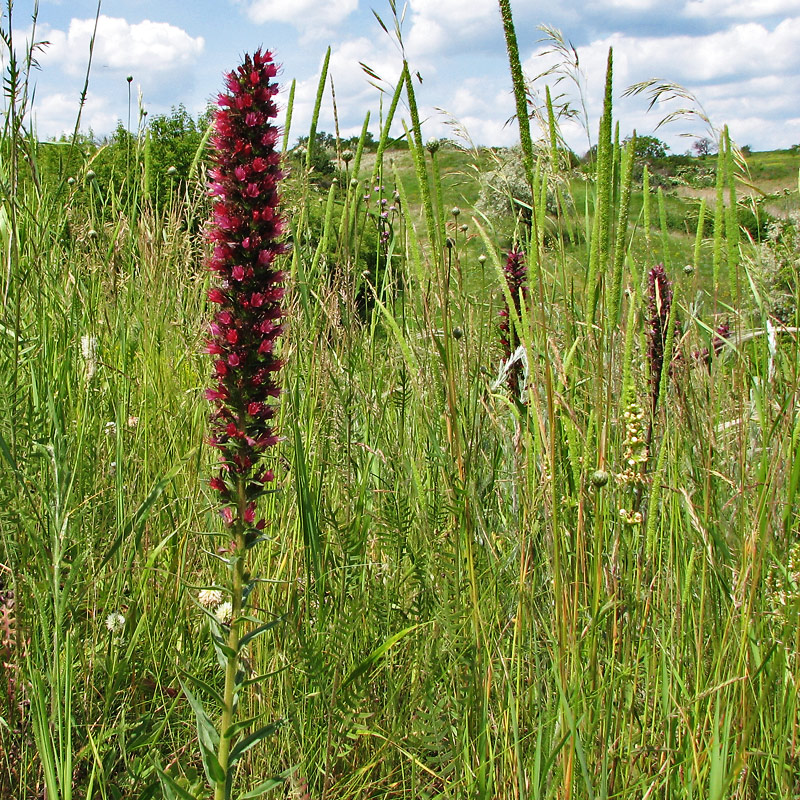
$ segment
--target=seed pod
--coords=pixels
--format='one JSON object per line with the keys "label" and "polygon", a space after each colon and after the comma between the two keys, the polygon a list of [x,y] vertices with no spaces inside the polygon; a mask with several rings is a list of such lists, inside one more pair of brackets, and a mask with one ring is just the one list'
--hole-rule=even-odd
{"label": "seed pod", "polygon": [[601,488],[607,484],[609,479],[608,473],[605,470],[599,469],[592,473],[591,480],[592,485],[597,488]]}

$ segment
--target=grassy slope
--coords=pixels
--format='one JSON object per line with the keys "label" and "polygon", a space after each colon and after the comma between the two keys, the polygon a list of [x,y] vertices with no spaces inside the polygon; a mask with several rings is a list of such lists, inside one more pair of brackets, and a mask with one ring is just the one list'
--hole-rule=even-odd
{"label": "grassy slope", "polygon": [[[728,317],[739,336],[710,369],[691,361],[691,349],[710,345],[717,295],[709,275],[675,278],[684,311],[702,287],[709,289],[697,320],[685,315],[684,362],[675,364],[657,417],[644,492],[645,525],[620,522],[643,498],[619,476],[627,467],[625,371],[645,407],[650,396],[641,273],[663,254],[657,226],[649,253],[639,224],[628,254],[631,295],[617,321],[607,319],[603,296],[596,325],[570,278],[586,270],[586,245],[545,251],[530,320],[519,326],[531,369],[527,405],[492,383],[502,354],[495,331],[501,292],[494,260],[506,242],[479,239],[472,223],[444,260],[427,250],[417,265],[419,195],[407,153],[393,153],[413,211],[397,228],[398,270],[408,291],[396,292],[390,276],[384,306],[359,309],[353,276],[314,258],[314,235],[301,226],[303,204],[317,203],[298,174],[289,210],[298,261],[290,300],[277,494],[266,501],[273,541],[258,552],[252,571],[268,580],[255,589],[258,612],[283,621],[247,653],[252,674],[270,675],[243,703],[242,716],[289,720],[279,734],[244,758],[239,779],[247,785],[296,764],[288,797],[395,798],[795,797],[798,791],[797,598],[775,603],[797,527],[798,353],[795,337],[743,336],[766,321],[751,299]],[[16,590],[21,653],[2,655],[43,680],[29,690],[39,702],[39,729],[8,694],[19,673],[2,672],[2,776],[17,798],[42,796],[41,765],[50,753],[77,796],[139,797],[154,785],[153,757],[192,784],[201,776],[192,712],[177,685],[187,673],[203,681],[197,693],[210,703],[219,684],[196,589],[216,582],[220,524],[205,490],[212,457],[202,445],[209,364],[200,353],[207,311],[201,239],[186,217],[204,218],[203,200],[178,198],[166,218],[153,218],[146,206],[125,208],[93,238],[79,207],[31,195],[17,237],[20,249],[3,286],[0,431],[8,445],[0,475],[2,587]],[[443,151],[445,207],[471,205],[477,192],[466,155]],[[670,262],[680,267],[691,244],[689,234],[669,231]],[[105,617],[120,609],[128,621],[118,641],[104,628]],[[92,368],[82,353],[83,336],[98,340]],[[348,236],[341,235],[342,264],[353,254]]]}
{"label": "grassy slope", "polygon": [[[651,236],[658,244],[651,257],[677,268],[692,262],[693,249],[700,198],[705,198],[709,206],[714,204],[715,188],[693,188],[690,184],[663,190],[669,235],[665,238],[660,235],[656,190],[652,189],[651,210]],[[739,197],[763,198],[760,207],[770,215],[784,217],[791,211],[798,210],[797,187],[800,155],[792,150],[751,153],[746,160],[746,171],[739,174],[737,184]],[[458,204],[468,213],[477,201],[480,190],[479,174],[492,167],[494,161],[490,151],[482,149],[477,152],[446,148],[439,155],[446,209]],[[413,160],[406,149],[397,149],[386,154],[388,162],[404,182],[418,225],[422,219],[421,199],[415,178]],[[632,248],[640,255],[646,254],[643,226],[643,198],[640,186],[633,189],[629,215],[635,226]],[[581,217],[587,189],[585,180],[571,180],[570,191],[576,211],[572,223],[577,229],[590,230],[591,223]],[[716,155],[697,159],[703,169],[715,170]],[[363,163],[362,174],[368,174],[375,162],[367,156]],[[711,274],[707,264],[697,265],[706,274]],[[662,174],[670,177],[669,167]]]}

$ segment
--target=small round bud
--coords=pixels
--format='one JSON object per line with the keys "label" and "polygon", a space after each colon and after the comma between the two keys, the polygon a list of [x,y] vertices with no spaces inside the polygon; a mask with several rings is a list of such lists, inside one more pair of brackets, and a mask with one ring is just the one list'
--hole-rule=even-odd
{"label": "small round bud", "polygon": [[126,80],[129,84],[132,83],[133,79],[133,77],[132,75],[128,75],[126,79]]}
{"label": "small round bud", "polygon": [[593,486],[600,488],[604,486],[608,483],[609,477],[608,473],[604,470],[599,469],[594,471],[591,477],[591,481]]}
{"label": "small round bud", "polygon": [[694,266],[690,264],[686,264],[683,269],[684,274],[688,276],[692,275],[694,272]]}
{"label": "small round bud", "polygon": [[353,187],[357,186],[359,182],[357,178],[351,178],[350,182],[350,186]]}
{"label": "small round bud", "polygon": [[478,260],[480,264],[484,264],[486,260],[486,256],[485,254],[481,254],[478,256]]}
{"label": "small round bud", "polygon": [[342,152],[342,159],[347,165],[354,158],[354,154],[352,150],[347,149]]}
{"label": "small round bud", "polygon": [[74,177],[69,177],[67,181],[67,182],[69,186],[73,186],[75,184],[75,180]]}
{"label": "small round bud", "polygon": [[451,214],[455,217],[459,216],[461,212],[461,210],[458,206],[454,206],[451,210]]}
{"label": "small round bud", "polygon": [[97,239],[98,235],[97,231],[93,229],[90,229],[87,234],[88,238],[91,240]]}
{"label": "small round bud", "polygon": [[459,228],[459,229],[462,233],[466,233],[468,229],[468,228],[467,224],[462,224]]}
{"label": "small round bud", "polygon": [[453,336],[456,340],[460,340],[463,336],[463,331],[461,327],[457,326],[452,331]]}
{"label": "small round bud", "polygon": [[176,166],[172,166],[168,167],[167,172],[168,176],[173,177],[177,176],[178,171],[177,170]]}
{"label": "small round bud", "polygon": [[479,369],[480,374],[484,376],[488,375],[488,369],[485,365],[481,365]]}
{"label": "small round bud", "polygon": [[438,139],[432,137],[426,144],[426,148],[432,156],[434,154],[440,149],[441,143]]}
{"label": "small round bud", "polygon": [[86,179],[87,181],[91,181],[95,180],[96,176],[96,174],[93,170],[89,169],[86,173]]}

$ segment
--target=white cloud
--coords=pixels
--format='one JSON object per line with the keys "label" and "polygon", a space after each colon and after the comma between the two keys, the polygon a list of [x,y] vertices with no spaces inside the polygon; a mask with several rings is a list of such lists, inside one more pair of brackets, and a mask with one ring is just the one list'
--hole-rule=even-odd
{"label": "white cloud", "polygon": [[[385,83],[384,88],[392,90],[401,72],[402,62],[399,53],[384,40],[380,48],[375,41],[364,37],[354,39],[344,41],[332,50],[325,93],[321,107],[318,128],[332,134],[334,130],[333,107],[330,88],[331,78],[334,85],[341,135],[345,137],[360,133],[364,117],[358,118],[368,108],[372,109],[371,130],[377,131],[378,122],[376,112],[379,102],[379,91],[371,83],[359,62],[367,64]],[[297,82],[293,110],[292,139],[308,133],[319,80],[319,68],[311,77]]]}
{"label": "white cloud", "polygon": [[[62,134],[71,134],[74,129],[79,103],[77,94],[73,96],[62,92],[37,96],[33,114],[36,132],[42,137],[58,136]],[[87,97],[81,117],[81,130],[85,131],[89,129],[99,133],[106,133],[115,127],[118,116],[108,111],[108,106],[104,98],[90,93]]]}
{"label": "white cloud", "polygon": [[468,3],[461,0],[410,0],[409,4],[411,11],[411,28],[406,38],[409,52],[412,58],[416,59],[457,52],[463,48],[465,42],[494,34],[501,30],[501,23],[496,0],[472,0]]}
{"label": "white cloud", "polygon": [[[145,70],[149,73],[174,71],[192,65],[204,51],[205,43],[203,37],[192,37],[184,30],[171,24],[147,20],[133,24],[124,19],[100,15],[98,23],[93,56],[93,68],[108,68],[118,71],[130,71]],[[44,65],[59,63],[69,74],[78,74],[85,70],[89,54],[89,45],[94,27],[94,19],[73,19],[67,32],[55,29],[46,31],[45,37],[50,43],[41,60]]]}
{"label": "white cloud", "polygon": [[[697,84],[751,76],[791,72],[800,67],[800,17],[782,21],[773,31],[757,23],[747,23],[734,26],[726,30],[701,36],[636,37],[618,33],[577,48],[582,68],[587,75],[604,74],[608,48],[613,46],[615,82],[617,86],[655,76],[675,81]],[[544,51],[539,50],[527,60],[525,65],[530,75],[542,72],[542,60],[535,57]]]}
{"label": "white cloud", "polygon": [[[577,48],[582,71],[588,77],[587,98],[591,135],[595,137],[602,99],[602,83],[609,46],[614,49],[615,116],[621,119],[624,134],[635,127],[641,132],[652,131],[667,111],[692,104],[684,101],[646,113],[647,101],[644,97],[622,98],[621,94],[628,85],[653,78],[679,83],[693,92],[715,125],[728,124],[734,137],[741,142],[756,141],[779,145],[785,134],[780,130],[767,134],[771,121],[790,115],[800,100],[800,92],[792,89],[794,82],[789,80],[800,68],[800,17],[783,20],[772,29],[754,22],[739,24],[707,35],[689,36],[639,37],[617,33]],[[678,137],[681,132],[702,132],[699,122],[685,120],[656,131],[679,152],[689,145]],[[553,57],[538,49],[525,62],[526,74],[536,76],[553,63]],[[573,146],[585,148],[585,140],[567,135]],[[563,91],[567,85],[562,83],[558,88]]]}
{"label": "white cloud", "polygon": [[595,6],[600,8],[609,6],[615,9],[623,9],[629,11],[641,12],[649,10],[658,6],[660,0],[606,0],[606,2]]}
{"label": "white cloud", "polygon": [[358,0],[294,0],[290,2],[283,0],[250,0],[244,3],[248,17],[257,24],[263,24],[269,22],[282,22],[291,24],[303,31],[324,31],[341,23],[358,8]]}
{"label": "white cloud", "polygon": [[740,18],[754,18],[778,15],[797,14],[800,10],[800,0],[733,0],[690,0],[686,4],[684,13],[690,17],[713,18],[725,17]]}

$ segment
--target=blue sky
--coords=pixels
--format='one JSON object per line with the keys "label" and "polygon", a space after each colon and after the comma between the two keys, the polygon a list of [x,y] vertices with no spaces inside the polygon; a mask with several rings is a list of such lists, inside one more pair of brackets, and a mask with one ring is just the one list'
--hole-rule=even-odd
{"label": "blue sky", "polygon": [[[583,74],[584,102],[591,138],[595,138],[606,55],[610,45],[615,53],[615,104],[622,132],[655,133],[679,153],[689,148],[692,141],[681,134],[705,134],[704,124],[688,118],[655,130],[666,110],[694,104],[688,100],[648,112],[645,97],[623,98],[624,90],[631,84],[656,77],[688,87],[716,127],[727,123],[737,143],[759,149],[787,147],[800,141],[800,0],[563,0],[559,4],[512,0],[521,56],[527,76],[532,79],[558,62],[547,50],[540,24],[557,27],[576,49]],[[328,44],[332,47],[331,67],[341,135],[357,134],[369,109],[376,133],[382,93],[369,82],[358,62],[366,63],[392,86],[400,71],[399,43],[379,28],[373,9],[393,28],[389,0],[106,0],[103,4],[82,127],[102,136],[128,117],[128,75],[132,75],[134,128],[139,97],[150,114],[164,113],[179,102],[198,114],[221,88],[221,73],[237,65],[241,55],[263,45],[284,65],[281,79],[287,90],[293,78],[298,81],[291,140],[308,129],[321,62]],[[450,136],[465,130],[476,144],[508,145],[517,139],[515,126],[506,123],[514,111],[497,0],[407,0],[402,27],[403,46],[411,67],[423,77],[417,91],[427,137]],[[40,0],[36,38],[50,42],[38,58],[42,69],[36,72],[35,122],[40,138],[73,129],[97,4],[88,0]],[[18,42],[30,33],[32,1],[16,0],[13,23]],[[588,149],[587,131],[574,119],[564,123],[565,138],[578,153]],[[551,89],[581,109],[580,97],[572,81],[564,80]],[[321,112],[320,129],[334,131],[330,84]],[[532,84],[541,95],[550,76]]]}

